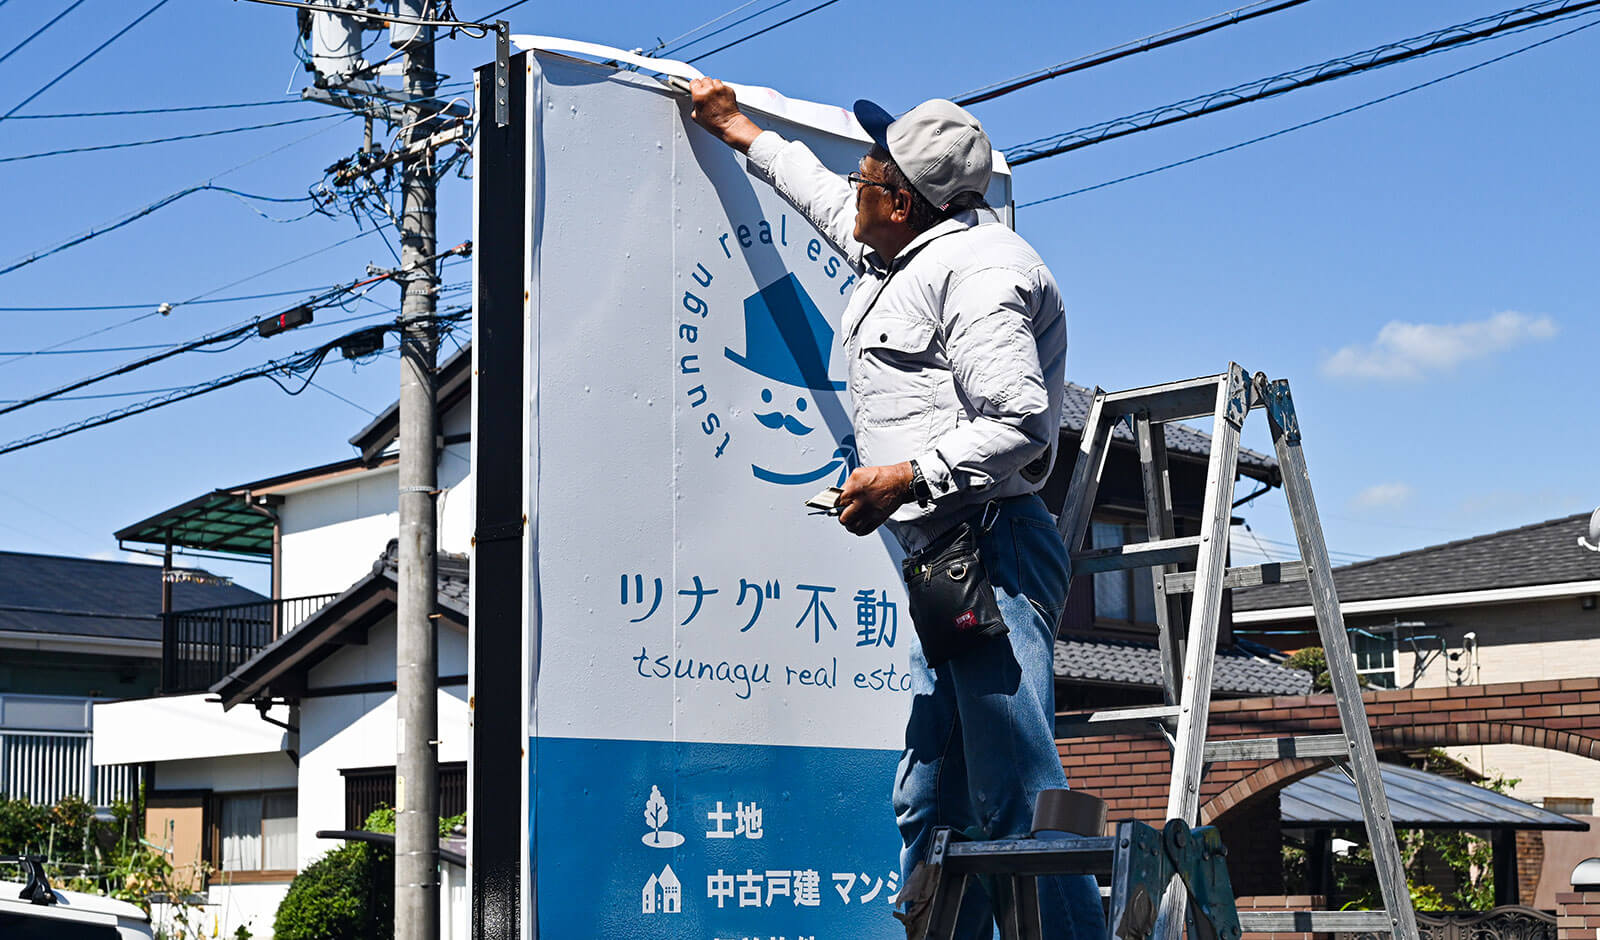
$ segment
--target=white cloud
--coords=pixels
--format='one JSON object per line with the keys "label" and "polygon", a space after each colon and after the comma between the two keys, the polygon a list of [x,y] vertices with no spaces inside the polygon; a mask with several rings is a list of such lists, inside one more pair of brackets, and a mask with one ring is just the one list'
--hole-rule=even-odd
{"label": "white cloud", "polygon": [[1397,507],[1407,502],[1415,492],[1410,485],[1399,482],[1390,482],[1372,485],[1360,491],[1352,500],[1352,506],[1361,509],[1372,509]]}
{"label": "white cloud", "polygon": [[1383,326],[1372,343],[1346,346],[1335,352],[1323,362],[1322,369],[1325,374],[1337,377],[1417,379],[1431,372],[1447,371],[1468,360],[1482,358],[1526,342],[1551,339],[1559,330],[1553,318],[1506,311],[1483,320],[1451,324],[1429,324],[1392,321]]}

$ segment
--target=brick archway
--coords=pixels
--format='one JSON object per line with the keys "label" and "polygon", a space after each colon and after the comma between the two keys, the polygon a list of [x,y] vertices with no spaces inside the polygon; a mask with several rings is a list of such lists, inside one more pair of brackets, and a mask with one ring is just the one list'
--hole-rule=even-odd
{"label": "brick archway", "polygon": [[[1600,677],[1477,686],[1373,691],[1363,695],[1370,725],[1379,750],[1426,746],[1503,743],[1555,749],[1600,760],[1600,681]],[[1062,763],[1072,784],[1108,800],[1110,820],[1133,818],[1158,825],[1164,820],[1171,756],[1165,741],[1153,732],[1068,739],[1059,741]],[[1305,696],[1222,700],[1211,703],[1211,739],[1236,739],[1337,732],[1340,724],[1331,694]],[[1201,801],[1208,818],[1219,817],[1245,800],[1320,768],[1326,761],[1243,761],[1214,764],[1202,786]]]}
{"label": "brick archway", "polygon": [[[1383,728],[1373,731],[1374,745],[1379,753],[1423,747],[1443,747],[1488,744],[1515,744],[1560,751],[1600,761],[1600,737],[1524,724],[1471,722],[1464,724],[1423,724]],[[1262,794],[1273,792],[1332,764],[1328,760],[1291,758],[1277,761],[1255,770],[1231,784],[1204,803],[1200,809],[1201,823],[1210,823],[1222,818],[1231,810]]]}
{"label": "brick archway", "polygon": [[[1373,691],[1363,695],[1369,724],[1379,751],[1444,745],[1515,744],[1552,749],[1600,760],[1600,681],[1600,677],[1481,686]],[[1274,895],[1283,892],[1277,805],[1263,799],[1287,784],[1329,765],[1325,759],[1291,759],[1223,762],[1210,766],[1201,789],[1201,820],[1223,826],[1235,887],[1241,894]],[[1159,826],[1164,820],[1172,759],[1165,740],[1153,732],[1061,740],[1062,762],[1072,785],[1101,797],[1108,802],[1108,823],[1131,818]],[[1250,739],[1339,732],[1339,721],[1332,695],[1321,695],[1212,701],[1210,739]]]}

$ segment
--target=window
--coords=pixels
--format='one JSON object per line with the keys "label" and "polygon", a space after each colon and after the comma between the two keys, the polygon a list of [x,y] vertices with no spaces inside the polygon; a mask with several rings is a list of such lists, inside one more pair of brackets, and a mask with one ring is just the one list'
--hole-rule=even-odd
{"label": "window", "polygon": [[[367,816],[381,805],[392,807],[395,802],[395,766],[345,769],[339,771],[344,778],[345,794],[345,828],[358,831],[363,828]],[[465,762],[440,762],[438,775],[439,810],[442,818],[466,813],[467,777]]]}
{"label": "window", "polygon": [[272,791],[222,795],[218,797],[217,836],[219,845],[220,869],[224,872],[291,871],[297,868],[297,798],[294,791]]}
{"label": "window", "polygon": [[[1154,627],[1156,623],[1154,592],[1149,569],[1093,573],[1095,620]],[[1091,545],[1097,549],[1147,541],[1146,528],[1143,523],[1096,520],[1091,523]]]}
{"label": "window", "polygon": [[1374,688],[1396,688],[1395,640],[1393,635],[1377,634],[1353,627],[1347,631],[1358,674],[1366,678],[1368,686]]}

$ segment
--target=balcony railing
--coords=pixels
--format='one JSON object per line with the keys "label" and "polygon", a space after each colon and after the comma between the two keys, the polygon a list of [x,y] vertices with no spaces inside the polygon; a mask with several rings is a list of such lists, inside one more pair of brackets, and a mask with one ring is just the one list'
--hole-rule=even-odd
{"label": "balcony railing", "polygon": [[163,694],[181,694],[205,691],[268,645],[278,636],[296,626],[338,595],[324,594],[244,604],[173,612],[164,616],[161,690]]}

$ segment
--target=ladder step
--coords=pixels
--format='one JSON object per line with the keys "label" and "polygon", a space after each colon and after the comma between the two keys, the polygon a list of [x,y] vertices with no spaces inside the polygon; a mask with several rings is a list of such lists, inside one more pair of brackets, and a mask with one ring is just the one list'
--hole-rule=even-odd
{"label": "ladder step", "polygon": [[1267,760],[1294,757],[1347,757],[1349,753],[1348,743],[1342,735],[1332,734],[1277,738],[1211,741],[1205,745],[1204,761]]}
{"label": "ladder step", "polygon": [[1181,711],[1180,706],[1151,706],[1131,708],[1110,709],[1089,713],[1059,714],[1056,719],[1056,738],[1065,738],[1112,734],[1123,732],[1146,732],[1150,730],[1152,723],[1163,723],[1176,720]]}
{"label": "ladder step", "polygon": [[[1303,561],[1290,561],[1229,568],[1223,580],[1223,588],[1239,588],[1270,584],[1299,582],[1306,580],[1305,567]],[[1165,578],[1165,590],[1169,595],[1193,593],[1195,576],[1193,571],[1168,574]]]}
{"label": "ladder step", "polygon": [[949,873],[1022,874],[1081,874],[1106,875],[1112,873],[1117,841],[1114,837],[1095,836],[1069,839],[1022,839],[965,843],[953,841],[946,850],[943,864]]}
{"label": "ladder step", "polygon": [[1241,927],[1247,933],[1284,933],[1393,932],[1393,920],[1386,911],[1321,911],[1253,910],[1246,909],[1237,911]]}
{"label": "ladder step", "polygon": [[1174,563],[1193,562],[1199,556],[1200,536],[1187,536],[1178,538],[1115,546],[1076,553],[1072,557],[1072,571],[1073,575],[1143,568]]}
{"label": "ladder step", "polygon": [[1208,417],[1215,414],[1219,385],[1229,378],[1225,373],[1190,380],[1109,393],[1104,396],[1104,414],[1108,420],[1134,414],[1146,414],[1152,422],[1160,422]]}

